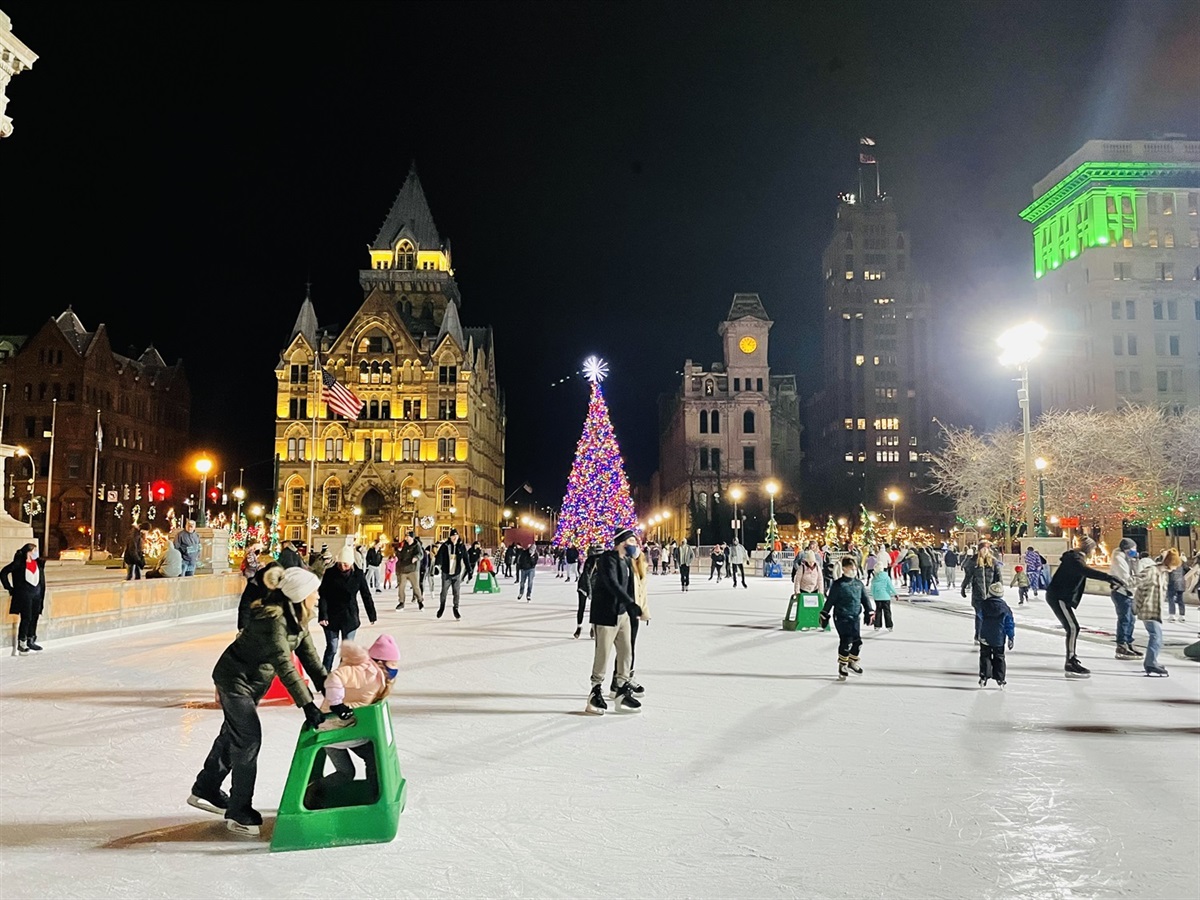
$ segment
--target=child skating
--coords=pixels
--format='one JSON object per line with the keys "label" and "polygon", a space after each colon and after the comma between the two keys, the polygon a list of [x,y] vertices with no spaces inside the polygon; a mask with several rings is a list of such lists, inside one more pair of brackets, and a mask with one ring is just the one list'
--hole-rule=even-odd
{"label": "child skating", "polygon": [[860,615],[866,609],[868,625],[874,620],[874,609],[862,581],[857,578],[857,562],[854,557],[847,556],[841,560],[841,575],[832,582],[825,604],[820,615],[821,628],[828,626],[831,616],[839,636],[838,661],[838,681],[847,681],[848,671],[860,675],[864,672],[858,662],[862,642],[860,630]]}
{"label": "child skating", "polygon": [[980,630],[979,665],[979,687],[985,687],[989,679],[993,679],[1002,690],[1006,683],[1005,638],[1009,650],[1014,647],[1015,623],[1011,610],[1003,598],[1004,588],[1001,583],[993,583],[988,590],[988,595],[981,605],[982,622]]}
{"label": "child skating", "polygon": [[1014,570],[1014,575],[1010,583],[1010,587],[1019,587],[1019,605],[1024,605],[1028,598],[1031,583],[1028,575],[1025,571],[1023,566],[1017,565]]}
{"label": "child skating", "polygon": [[893,625],[891,606],[891,600],[899,595],[888,572],[889,567],[887,558],[882,555],[876,559],[872,578],[868,591],[876,607],[874,626],[876,630],[880,630],[886,624],[887,631],[892,631]]}

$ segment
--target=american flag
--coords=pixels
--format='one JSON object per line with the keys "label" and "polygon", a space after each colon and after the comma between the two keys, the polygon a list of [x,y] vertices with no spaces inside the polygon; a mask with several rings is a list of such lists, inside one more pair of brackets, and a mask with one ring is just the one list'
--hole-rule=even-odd
{"label": "american flag", "polygon": [[336,380],[335,376],[330,371],[321,368],[322,385],[321,398],[332,411],[348,419],[353,420],[357,419],[361,411],[362,401],[353,392]]}

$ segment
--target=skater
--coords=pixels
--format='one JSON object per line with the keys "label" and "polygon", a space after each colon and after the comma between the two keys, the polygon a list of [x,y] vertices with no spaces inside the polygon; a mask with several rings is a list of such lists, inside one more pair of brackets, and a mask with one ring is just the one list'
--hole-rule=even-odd
{"label": "skater", "polygon": [[1075,613],[1082,596],[1086,580],[1090,578],[1103,581],[1115,587],[1122,583],[1109,573],[1087,566],[1085,552],[1080,549],[1071,549],[1062,554],[1058,568],[1055,572],[1046,591],[1048,605],[1066,632],[1064,674],[1069,678],[1090,678],[1090,671],[1080,663],[1076,655],[1077,640],[1080,629]]}
{"label": "skater", "polygon": [[383,565],[383,586],[384,590],[391,590],[395,586],[395,574],[397,566],[397,560],[396,553],[394,551],[385,557]]}
{"label": "skater", "polygon": [[1019,605],[1023,605],[1027,602],[1030,588],[1030,580],[1028,576],[1025,572],[1023,566],[1019,565],[1014,567],[1014,575],[1010,583],[1010,587],[1018,587],[1019,591]]}
{"label": "skater", "polygon": [[467,558],[466,549],[456,529],[451,529],[448,538],[439,548],[434,566],[441,571],[442,581],[439,608],[436,615],[439,619],[444,614],[448,590],[453,594],[453,612],[456,620],[461,618],[459,607],[461,583],[467,569]]}
{"label": "skater", "polygon": [[534,578],[538,561],[531,549],[517,544],[518,548],[516,559],[516,564],[518,575],[518,591],[517,600],[525,599],[527,603],[531,601]]}
{"label": "skater", "polygon": [[513,572],[513,565],[517,551],[518,546],[515,542],[508,546],[504,555],[504,573],[505,577],[514,577]]}
{"label": "skater", "polygon": [[[388,696],[398,672],[400,654],[394,638],[383,634],[367,649],[349,641],[342,644],[342,664],[327,676],[321,712],[335,716],[321,724],[320,731],[330,730],[351,724],[353,709],[382,701]],[[350,755],[352,751],[364,761],[365,777],[373,796],[378,796],[378,781],[376,755],[370,746],[347,747],[332,745],[318,753],[305,797],[305,806],[310,809],[326,808],[326,800],[329,791],[354,780],[355,767]],[[324,777],[324,760],[327,756],[335,771]]]}
{"label": "skater", "polygon": [[[212,673],[225,720],[202,768],[197,775],[187,802],[196,808],[224,815],[228,830],[238,835],[257,835],[263,819],[252,805],[262,731],[256,707],[274,677],[278,675],[297,707],[302,708],[308,726],[316,729],[323,718],[305,681],[292,662],[295,652],[318,693],[324,691],[326,674],[307,630],[322,581],[303,568],[286,569],[277,590],[253,604],[247,626],[223,652]],[[223,781],[232,774],[230,794],[221,789]]]}
{"label": "skater", "polygon": [[650,558],[651,569],[654,575],[659,574],[659,568],[662,555],[661,547],[656,543],[650,545],[648,554]]}
{"label": "skater", "polygon": [[377,593],[382,591],[381,580],[383,557],[380,538],[376,538],[365,552],[364,556],[366,580],[368,587]]}
{"label": "skater", "polygon": [[411,585],[413,598],[417,603],[419,609],[423,609],[423,593],[420,574],[423,552],[421,545],[416,540],[414,532],[409,530],[399,546],[394,557],[397,572],[398,602],[395,609],[403,609],[405,605],[406,585]]}
{"label": "skater", "polygon": [[633,573],[630,560],[638,551],[636,533],[630,529],[619,529],[613,537],[614,549],[603,552],[596,557],[590,596],[590,617],[595,637],[595,646],[591,680],[592,689],[584,711],[594,715],[602,715],[609,709],[603,695],[603,677],[607,673],[609,653],[616,646],[616,665],[617,709],[636,711],[642,706],[629,684],[632,653],[630,641],[630,618],[640,614],[633,593]]}
{"label": "skater", "polygon": [[748,588],[745,579],[745,564],[748,558],[746,550],[735,537],[728,552],[728,556],[732,571],[732,586],[736,588],[739,572],[743,588]]}
{"label": "skater", "polygon": [[[630,655],[628,687],[636,695],[644,694],[644,689],[635,679],[636,645],[640,623],[649,623],[648,606],[648,578],[650,571],[646,553],[637,552],[636,546],[629,557],[633,574],[633,594],[638,611],[636,615],[630,612]],[[618,692],[616,677],[616,663],[614,662],[613,676],[610,688],[612,698],[616,699]]]}
{"label": "skater", "polygon": [[144,547],[146,536],[146,530],[136,525],[131,532],[125,546],[123,560],[127,568],[126,581],[133,580],[140,580],[145,566]]}
{"label": "skater", "polygon": [[814,550],[807,550],[797,557],[792,572],[794,592],[798,594],[807,593],[815,593],[824,598],[824,578]]}
{"label": "skater", "polygon": [[577,627],[573,636],[577,639],[581,637],[582,624],[586,605],[591,595],[592,585],[594,578],[595,566],[601,552],[600,548],[593,546],[588,548],[586,559],[581,569],[577,584],[578,609],[577,614]]}
{"label": "skater", "polygon": [[[1167,595],[1170,617],[1170,621],[1182,623],[1186,622],[1184,598],[1185,588],[1185,571],[1181,561],[1169,574],[1167,584]],[[1178,620],[1175,615],[1176,606],[1178,606]]]}
{"label": "skater", "polygon": [[1123,660],[1142,659],[1142,653],[1133,647],[1135,615],[1134,610],[1134,590],[1137,583],[1140,567],[1136,543],[1131,538],[1123,538],[1120,542],[1117,551],[1113,553],[1108,573],[1120,581],[1121,586],[1113,588],[1110,594],[1116,613],[1116,645],[1115,658]]}
{"label": "skater", "polygon": [[370,624],[376,623],[377,615],[372,594],[368,586],[363,572],[356,564],[353,548],[347,545],[340,551],[336,564],[329,567],[320,581],[318,621],[324,630],[326,641],[323,663],[326,671],[331,670],[341,640],[353,640],[360,626],[359,601],[360,596]]}
{"label": "skater", "polygon": [[893,598],[897,597],[898,593],[888,573],[888,566],[883,558],[879,558],[869,586],[869,593],[876,606],[876,611],[874,625],[875,630],[879,630],[886,625],[888,632],[893,630],[891,603]]}
{"label": "skater", "polygon": [[696,552],[685,537],[677,546],[677,559],[681,585],[681,591],[688,592],[690,585],[690,568],[695,559]]}
{"label": "skater", "polygon": [[565,578],[567,583],[571,582],[573,573],[577,581],[578,577],[579,555],[579,550],[571,544],[565,548],[564,553],[567,565]]}
{"label": "skater", "polygon": [[1033,597],[1037,600],[1039,591],[1044,585],[1046,559],[1032,546],[1027,549],[1024,559],[1024,566],[1029,579]]}
{"label": "skater", "polygon": [[954,587],[956,578],[957,570],[960,563],[960,558],[956,549],[952,546],[947,548],[944,555],[943,560],[946,577],[946,587]]}
{"label": "skater", "polygon": [[302,560],[294,545],[291,541],[283,541],[278,559],[279,564],[286,568],[290,568],[301,567],[303,564]]}
{"label": "skater", "polygon": [[725,558],[721,544],[715,544],[710,553],[710,561],[711,565],[710,572],[709,581],[712,581],[715,575],[718,585],[722,578],[724,568]]}
{"label": "skater", "polygon": [[838,681],[847,681],[848,671],[860,675],[864,672],[858,662],[862,642],[859,617],[864,610],[868,624],[874,621],[873,606],[862,581],[857,578],[856,562],[853,557],[845,556],[841,563],[841,576],[834,581],[820,615],[820,624],[823,629],[829,624],[831,616],[839,636],[838,661]]}
{"label": "skater", "polygon": [[249,580],[253,578],[259,570],[262,564],[260,555],[262,547],[261,541],[256,540],[252,540],[246,546],[243,560],[240,569],[241,574],[245,579]]}
{"label": "skater", "polygon": [[974,644],[979,644],[982,620],[980,607],[988,595],[988,590],[991,584],[1003,581],[1000,566],[993,556],[991,546],[987,541],[979,543],[979,549],[974,556],[966,560],[963,567],[963,579],[959,595],[966,599],[968,587],[971,592],[971,604],[975,612]]}
{"label": "skater", "polygon": [[237,616],[237,627],[240,632],[245,628],[249,620],[253,604],[269,595],[271,591],[277,589],[285,571],[283,567],[274,560],[258,569],[254,576],[247,581],[240,598]]}
{"label": "skater", "polygon": [[1009,650],[1013,649],[1015,636],[1015,623],[1011,610],[1003,599],[1004,585],[998,581],[989,586],[987,599],[981,604],[982,622],[979,655],[979,687],[985,687],[989,679],[993,679],[1002,690],[1006,683],[1005,638]]}
{"label": "skater", "polygon": [[1168,590],[1170,575],[1179,569],[1181,562],[1179,551],[1173,547],[1164,553],[1161,561],[1145,567],[1139,575],[1134,593],[1135,601],[1135,614],[1143,623],[1148,635],[1147,644],[1143,665],[1146,676],[1168,677],[1168,670],[1158,662],[1158,654],[1162,647],[1162,601]]}
{"label": "skater", "polygon": [[30,651],[39,652],[44,648],[37,643],[37,621],[43,610],[46,592],[44,562],[39,556],[37,544],[27,543],[17,550],[12,561],[0,571],[0,583],[10,594],[10,614],[19,616],[18,633],[18,652],[23,655]]}

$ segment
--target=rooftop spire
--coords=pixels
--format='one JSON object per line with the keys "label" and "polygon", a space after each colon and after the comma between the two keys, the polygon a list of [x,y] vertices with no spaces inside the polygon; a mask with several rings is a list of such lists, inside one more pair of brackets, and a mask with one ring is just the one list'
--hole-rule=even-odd
{"label": "rooftop spire", "polygon": [[442,247],[442,241],[436,227],[421,184],[414,161],[402,186],[371,247],[376,250],[392,249],[402,232],[407,232],[420,249],[434,249]]}
{"label": "rooftop spire", "polygon": [[310,294],[311,284],[306,282],[306,294],[294,325],[289,336],[289,343],[298,334],[302,334],[313,348],[317,347],[316,333],[318,326],[317,318]]}

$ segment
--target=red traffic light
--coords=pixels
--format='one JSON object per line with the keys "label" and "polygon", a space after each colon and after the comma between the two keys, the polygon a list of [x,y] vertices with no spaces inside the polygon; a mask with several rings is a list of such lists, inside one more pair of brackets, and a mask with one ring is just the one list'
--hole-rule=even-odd
{"label": "red traffic light", "polygon": [[220,494],[218,489],[214,488],[209,491],[209,499],[215,503],[219,499]]}
{"label": "red traffic light", "polygon": [[163,501],[171,496],[171,488],[170,484],[161,480],[151,483],[151,499],[158,502]]}

